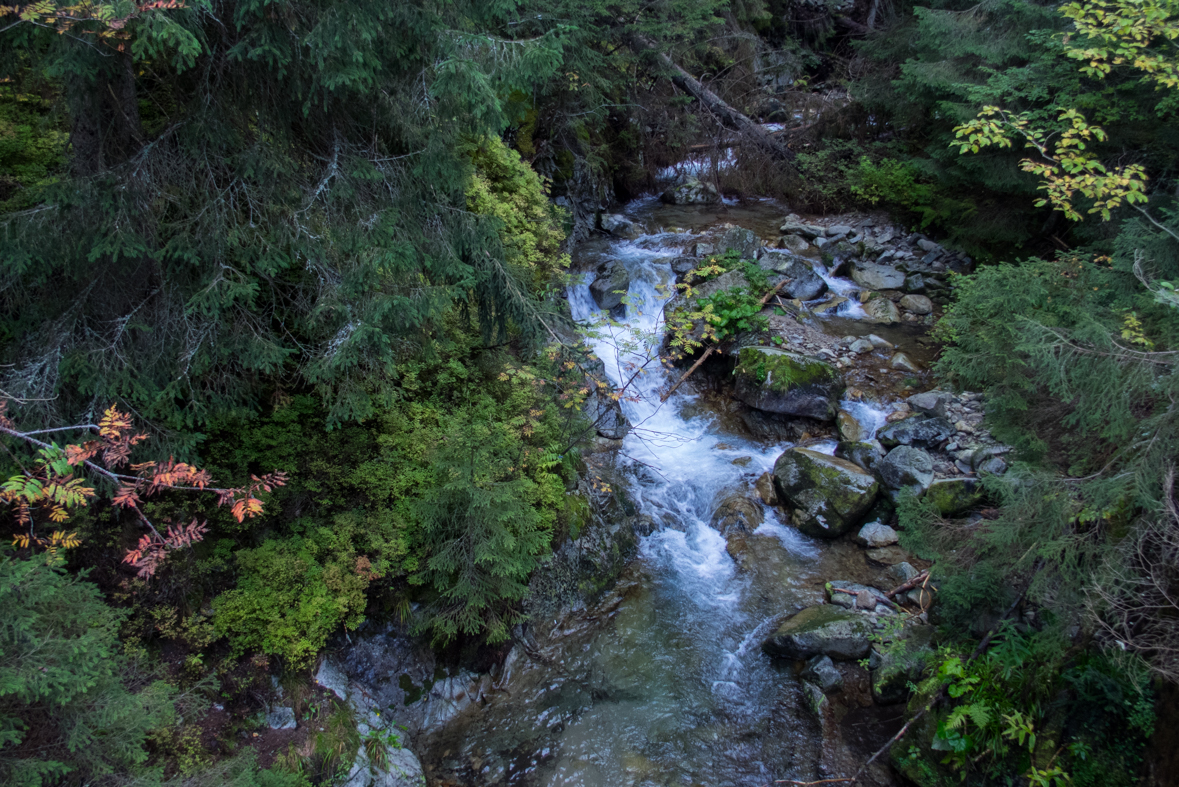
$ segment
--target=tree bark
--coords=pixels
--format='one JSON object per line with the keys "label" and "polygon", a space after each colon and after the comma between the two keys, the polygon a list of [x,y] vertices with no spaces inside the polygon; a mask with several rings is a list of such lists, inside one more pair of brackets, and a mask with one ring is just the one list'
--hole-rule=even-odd
{"label": "tree bark", "polygon": [[658,49],[652,41],[635,33],[630,39],[631,48],[640,53],[647,52],[653,53],[657,60],[671,72],[670,78],[672,82],[698,100],[728,127],[739,132],[758,147],[776,158],[793,163],[796,154],[782,142],[774,138],[763,128],[751,119],[738,111],[706,87],[664,53]]}

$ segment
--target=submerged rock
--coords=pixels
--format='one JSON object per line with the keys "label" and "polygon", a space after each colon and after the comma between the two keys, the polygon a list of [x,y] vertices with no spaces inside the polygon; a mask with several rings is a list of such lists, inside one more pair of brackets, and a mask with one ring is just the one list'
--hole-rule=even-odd
{"label": "submerged rock", "polygon": [[762,645],[763,651],[772,657],[791,659],[808,659],[817,655],[825,655],[837,660],[855,660],[867,656],[874,627],[868,617],[831,604],[824,604],[807,608],[783,622],[778,628]]}
{"label": "submerged rock", "polygon": [[775,347],[744,347],[739,354],[734,374],[736,378],[735,394],[738,399],[754,408],[774,413],[830,420],[834,417],[837,401],[845,387],[837,369],[822,361]]}
{"label": "submerged rock", "polygon": [[824,538],[838,538],[854,528],[870,509],[880,488],[874,476],[856,465],[844,460],[804,448],[792,448],[783,453],[777,460],[773,471],[779,498],[793,508],[792,522],[804,534]]}
{"label": "submerged rock", "polygon": [[914,373],[919,373],[923,370],[921,366],[907,354],[902,352],[897,352],[889,359],[889,365],[892,369]]}
{"label": "submerged rock", "polygon": [[719,531],[721,535],[727,537],[735,533],[751,533],[762,524],[764,517],[763,509],[759,500],[741,493],[724,498],[711,517],[710,526]]}

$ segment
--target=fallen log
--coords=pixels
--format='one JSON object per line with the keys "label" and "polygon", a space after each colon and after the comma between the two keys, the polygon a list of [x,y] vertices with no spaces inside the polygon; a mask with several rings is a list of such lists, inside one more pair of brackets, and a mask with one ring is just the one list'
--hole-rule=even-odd
{"label": "fallen log", "polygon": [[650,40],[640,34],[633,34],[630,38],[631,48],[640,53],[648,52],[653,54],[658,61],[669,70],[672,82],[698,100],[726,126],[740,133],[762,150],[776,158],[792,163],[797,155],[792,150],[751,119],[728,104],[665,54]]}

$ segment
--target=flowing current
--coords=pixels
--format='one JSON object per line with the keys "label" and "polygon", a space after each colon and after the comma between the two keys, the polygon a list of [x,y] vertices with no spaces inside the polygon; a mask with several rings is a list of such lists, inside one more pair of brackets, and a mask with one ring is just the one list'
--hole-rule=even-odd
{"label": "flowing current", "polygon": [[[729,552],[724,537],[708,523],[721,500],[731,494],[753,494],[753,484],[787,446],[756,443],[722,429],[721,420],[690,393],[677,393],[661,404],[660,396],[683,370],[666,370],[658,360],[663,305],[675,291],[670,262],[692,238],[685,234],[665,233],[609,243],[602,255],[625,265],[631,280],[625,317],[612,325],[594,303],[586,276],[567,291],[572,313],[577,322],[593,327],[588,341],[621,396],[621,406],[632,426],[617,456],[628,496],[638,511],[654,520],[657,528],[640,542],[639,556],[602,603],[571,621],[530,655],[514,650],[501,681],[512,692],[493,694],[477,715],[431,740],[428,753],[437,783],[611,787],[659,785],[763,785],[780,778],[815,779],[822,745],[815,720],[804,708],[799,684],[790,667],[772,665],[759,646],[780,618],[822,599],[822,580],[836,573],[849,579],[863,560],[840,545],[821,546],[780,523],[772,509],[765,508],[765,521],[745,543],[739,564]],[[865,420],[879,416],[867,406]]]}

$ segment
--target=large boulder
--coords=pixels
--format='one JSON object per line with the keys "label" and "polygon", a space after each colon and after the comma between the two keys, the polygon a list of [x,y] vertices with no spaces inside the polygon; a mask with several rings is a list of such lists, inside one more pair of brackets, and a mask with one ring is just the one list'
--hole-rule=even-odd
{"label": "large boulder", "polygon": [[762,643],[763,651],[772,657],[796,660],[808,659],[818,655],[825,655],[837,660],[855,660],[868,656],[874,626],[867,616],[827,604],[807,608],[783,622],[773,634]]}
{"label": "large boulder", "polygon": [[794,298],[805,301],[815,299],[827,291],[827,284],[813,269],[809,263],[799,258],[784,254],[771,252],[764,255],[758,263],[763,268],[785,276],[790,280],[779,292],[790,298]]}
{"label": "large boulder", "polygon": [[668,204],[679,205],[706,205],[719,203],[721,199],[716,189],[710,184],[704,183],[694,178],[684,178],[661,194],[661,201]]}
{"label": "large boulder", "polygon": [[753,231],[739,227],[730,227],[717,239],[716,246],[717,253],[722,255],[729,251],[735,251],[741,259],[755,260],[761,247],[761,243]]}
{"label": "large boulder", "polygon": [[875,470],[886,486],[891,489],[902,490],[909,490],[919,495],[929,487],[933,480],[933,460],[925,450],[909,445],[901,445],[891,450],[876,466]]}
{"label": "large boulder", "polygon": [[612,316],[622,316],[626,310],[622,300],[627,292],[630,282],[630,278],[625,266],[619,263],[613,262],[607,264],[600,269],[598,275],[590,285],[590,292],[598,307],[611,313]]}
{"label": "large boulder", "polygon": [[804,448],[790,448],[777,459],[773,472],[779,499],[793,508],[792,522],[802,532],[813,537],[836,538],[845,534],[855,527],[871,508],[879,491],[879,485],[874,476],[851,462]]}
{"label": "large boulder", "polygon": [[585,404],[585,415],[590,420],[599,436],[613,440],[621,440],[629,433],[631,426],[622,411],[619,402],[611,397],[598,391],[592,391]]}
{"label": "large boulder", "polygon": [[781,237],[778,242],[778,247],[796,253],[802,253],[808,250],[810,246],[806,239],[797,234],[789,234]]}
{"label": "large boulder", "polygon": [[877,433],[877,439],[886,447],[890,448],[900,445],[910,445],[933,449],[956,434],[954,426],[941,417],[929,417],[922,415],[917,415],[889,424]]}
{"label": "large boulder", "polygon": [[845,387],[841,376],[835,368],[825,362],[796,353],[771,347],[755,346],[743,348],[739,353],[734,373],[736,379],[735,394],[738,399],[751,407],[768,412],[826,420],[834,419],[836,404]]}
{"label": "large boulder", "polygon": [[905,274],[892,267],[868,262],[857,262],[851,274],[852,279],[862,287],[872,290],[899,290],[905,285]]}

